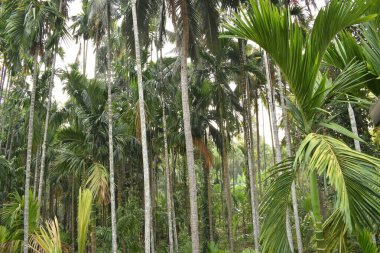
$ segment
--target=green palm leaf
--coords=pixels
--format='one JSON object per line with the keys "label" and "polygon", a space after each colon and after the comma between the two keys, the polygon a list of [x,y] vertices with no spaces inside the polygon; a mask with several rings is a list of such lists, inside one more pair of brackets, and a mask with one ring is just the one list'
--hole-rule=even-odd
{"label": "green palm leaf", "polygon": [[55,253],[61,253],[62,251],[62,247],[60,234],[58,221],[56,217],[51,221],[50,222],[46,222],[46,229],[42,227],[41,227],[40,231],[31,237],[31,243],[30,247],[34,252]]}
{"label": "green palm leaf", "polygon": [[259,0],[261,8],[256,4],[254,0],[249,0],[253,9],[248,11],[241,9],[240,16],[237,14],[225,25],[227,32],[223,37],[235,37],[252,40],[268,52],[281,69],[286,78],[299,106],[306,112],[313,113],[314,105],[310,102],[314,97],[316,90],[318,93],[318,86],[316,89],[316,83],[322,58],[330,42],[340,30],[351,25],[372,19],[375,15],[364,16],[365,12],[370,8],[373,2],[364,0],[354,1],[345,1],[344,5],[340,1],[334,0],[325,8],[321,10],[316,18],[315,22],[310,34],[305,35],[301,27],[292,22],[291,16],[288,10],[278,8],[264,0]]}
{"label": "green palm leaf", "polygon": [[291,196],[291,186],[295,177],[295,172],[293,169],[293,160],[291,158],[277,164],[272,168],[270,169],[268,178],[266,180],[276,179],[269,187],[263,198],[263,201],[260,207],[260,211],[264,217],[262,225],[262,252],[282,252],[286,253],[290,251],[289,243],[287,238],[285,222],[286,218],[286,213]]}
{"label": "green palm leaf", "polygon": [[380,222],[380,196],[379,192],[380,186],[380,175],[379,171],[380,165],[380,159],[369,156],[351,149],[344,143],[331,137],[316,134],[312,133],[307,136],[301,144],[297,152],[295,159],[294,168],[305,168],[307,173],[317,172],[318,175],[326,175],[329,183],[335,190],[337,195],[336,204],[336,208],[341,214],[345,225],[351,232],[355,226],[371,229],[372,225]]}
{"label": "green palm leaf", "polygon": [[87,237],[88,230],[88,226],[90,222],[91,211],[92,207],[92,195],[90,190],[88,189],[83,189],[85,190],[80,189],[79,191],[78,208],[78,215],[77,219],[78,225],[78,251],[79,253],[83,253],[85,252]]}

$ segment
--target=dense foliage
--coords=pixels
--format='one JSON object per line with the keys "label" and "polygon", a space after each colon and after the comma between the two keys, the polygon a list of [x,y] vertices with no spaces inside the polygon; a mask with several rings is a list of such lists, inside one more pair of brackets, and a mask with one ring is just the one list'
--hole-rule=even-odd
{"label": "dense foliage", "polygon": [[[320,1],[218,0],[73,0],[2,0],[0,6],[0,189],[0,252],[147,252],[268,252],[356,252],[375,253],[380,251],[380,133],[370,117],[380,92],[380,2],[375,0],[331,0],[321,5]],[[65,43],[72,40],[80,45],[75,62],[65,62],[65,54],[71,54]],[[69,7],[78,2],[83,6],[78,15],[73,15]],[[65,94],[54,95],[54,87],[63,88]],[[95,64],[89,64],[88,53],[94,54]],[[63,61],[65,68],[58,68],[58,61]]]}

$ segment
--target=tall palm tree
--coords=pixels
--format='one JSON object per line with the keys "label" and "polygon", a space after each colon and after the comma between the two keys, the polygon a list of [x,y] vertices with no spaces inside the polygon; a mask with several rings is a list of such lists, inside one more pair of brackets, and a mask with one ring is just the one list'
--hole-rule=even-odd
{"label": "tall palm tree", "polygon": [[186,152],[186,157],[188,173],[189,183],[190,209],[191,239],[192,237],[192,252],[199,252],[199,241],[198,218],[197,193],[196,178],[194,162],[193,140],[191,130],[191,125],[189,101],[188,88],[188,66],[187,62],[189,51],[190,29],[189,19],[188,0],[180,0],[180,6],[182,21],[182,41],[180,57],[181,59],[181,93],[182,101],[183,119],[185,140]]}
{"label": "tall palm tree", "polygon": [[112,253],[117,253],[117,239],[116,216],[115,191],[114,174],[114,157],[113,126],[113,118],[112,95],[112,66],[111,68],[112,59],[111,42],[112,44],[111,31],[111,1],[106,1],[106,19],[107,41],[107,72],[106,74],[107,84],[108,102],[107,100],[108,108],[108,132],[109,154],[109,170],[110,172],[109,177],[110,183],[111,219],[112,243]]}
{"label": "tall palm tree", "polygon": [[137,75],[138,88],[139,98],[139,105],[141,136],[142,148],[143,160],[144,182],[144,201],[145,209],[144,207],[145,223],[145,241],[144,239],[145,247],[145,252],[150,253],[151,251],[151,200],[149,167],[148,148],[146,132],[145,106],[144,99],[144,92],[142,80],[142,71],[140,49],[139,33],[137,19],[136,4],[136,0],[132,0],[133,29],[134,31],[135,44]]}
{"label": "tall palm tree", "polygon": [[24,253],[28,253],[28,243],[29,199],[30,173],[32,157],[32,150],[34,118],[34,112],[36,92],[39,66],[39,62],[38,58],[39,54],[42,49],[42,42],[46,27],[50,24],[47,22],[55,16],[59,17],[58,13],[54,7],[52,2],[42,2],[35,0],[24,0],[19,2],[9,1],[5,4],[9,4],[9,18],[7,21],[6,30],[10,41],[12,41],[13,46],[19,47],[19,50],[24,50],[31,53],[33,56],[33,82],[31,92],[30,107],[28,131],[27,144],[26,166],[25,173],[25,198],[24,221]]}
{"label": "tall palm tree", "polygon": [[[52,62],[51,73],[49,83],[48,101],[47,102],[45,122],[44,129],[43,140],[41,150],[42,150],[40,171],[39,180],[37,199],[41,207],[43,181],[44,179],[44,173],[46,160],[47,144],[48,131],[50,115],[51,106],[52,98],[52,92],[54,85],[55,70],[57,53],[58,53],[58,48],[60,37],[64,35],[66,31],[65,27],[64,27],[62,21],[60,24],[58,20],[53,20],[57,23],[55,24],[52,39],[54,44],[52,50],[53,57]],[[64,0],[59,0],[58,8],[58,12],[61,13],[66,4]]]}
{"label": "tall palm tree", "polygon": [[[378,170],[380,160],[350,149],[342,142],[333,138],[317,133],[324,128],[329,128],[354,138],[358,138],[349,131],[333,123],[318,109],[337,102],[336,97],[343,95],[355,87],[362,84],[359,79],[366,75],[365,66],[359,62],[353,62],[332,82],[319,72],[322,58],[330,42],[338,32],[348,26],[369,20],[373,17],[364,15],[371,5],[371,1],[348,1],[344,4],[335,0],[319,12],[311,32],[304,37],[302,30],[297,24],[292,23],[287,10],[279,9],[269,4],[265,0],[260,0],[261,10],[254,1],[251,1],[252,10],[247,13],[241,12],[242,18],[236,15],[226,27],[233,36],[253,40],[269,53],[281,69],[289,84],[290,89],[294,97],[295,103],[288,102],[288,107],[299,129],[304,134],[304,139],[300,145],[294,159],[288,160],[276,165],[273,173],[284,172],[281,176],[277,177],[267,192],[262,208],[266,215],[263,226],[263,251],[268,252],[276,251],[281,248],[283,252],[289,251],[284,231],[285,215],[292,184],[297,172],[306,172],[310,181],[309,185],[315,229],[316,247],[317,252],[325,252],[334,248],[343,241],[334,239],[343,238],[348,231],[356,231],[369,226],[379,219],[371,214],[380,212],[379,195],[370,193],[380,184],[373,179],[380,177]],[[326,175],[330,185],[337,191],[337,201],[335,209],[328,219],[324,222],[321,215],[318,182],[318,175]],[[363,188],[360,192],[355,191],[356,187]],[[276,245],[272,244],[274,237],[277,241]],[[358,206],[365,207],[366,211]],[[339,227],[333,225],[340,223]]]}

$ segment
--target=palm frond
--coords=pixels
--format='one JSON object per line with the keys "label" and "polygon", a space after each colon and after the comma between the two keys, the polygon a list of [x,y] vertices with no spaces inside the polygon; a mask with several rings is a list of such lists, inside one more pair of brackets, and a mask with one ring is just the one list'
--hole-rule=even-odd
{"label": "palm frond", "polygon": [[379,171],[380,165],[380,159],[355,151],[339,140],[330,137],[312,133],[307,136],[303,141],[300,146],[295,157],[294,168],[305,168],[307,173],[311,173],[316,172],[320,175],[325,175],[330,185],[335,189],[337,197],[336,202],[336,208],[340,213],[344,223],[348,230],[352,231],[355,226],[372,229],[372,224],[377,224],[380,220],[380,196],[379,192],[380,186],[380,175]]}
{"label": "palm frond", "polygon": [[264,218],[262,225],[261,240],[262,252],[285,252],[283,253],[291,252],[286,232],[286,217],[287,209],[291,199],[291,186],[295,177],[295,170],[293,170],[293,159],[289,158],[277,164],[270,169],[269,175],[266,180],[271,180],[276,179],[270,185],[263,198],[260,208],[260,212]]}
{"label": "palm frond", "polygon": [[78,208],[78,215],[77,219],[78,225],[78,235],[77,239],[78,245],[78,252],[80,253],[84,253],[86,248],[86,244],[88,231],[88,226],[90,222],[91,211],[92,207],[92,194],[90,190],[88,189],[83,189],[85,190],[80,189],[79,191]]}
{"label": "palm frond", "polygon": [[335,37],[336,33],[348,26],[369,20],[375,16],[371,15],[365,16],[365,12],[371,7],[371,3],[365,0],[353,1],[347,1],[343,4],[337,0],[333,0],[326,8],[321,10],[316,18],[311,34],[305,35],[301,27],[292,22],[291,16],[288,10],[278,8],[264,0],[259,0],[260,7],[256,4],[254,0],[250,0],[252,9],[247,10],[241,9],[239,15],[237,13],[225,26],[228,32],[222,37],[235,37],[252,40],[258,44],[269,53],[281,69],[286,78],[299,106],[306,112],[314,111],[310,102],[316,90],[316,86],[315,82],[319,73],[319,69],[322,58],[331,40]]}
{"label": "palm frond", "polygon": [[48,222],[46,222],[46,229],[42,227],[40,229],[37,233],[31,236],[30,243],[30,247],[34,252],[53,253],[61,253],[62,251],[62,246],[60,234],[58,221],[56,217],[52,220]]}
{"label": "palm frond", "polygon": [[380,251],[379,249],[377,249],[376,245],[373,240],[371,233],[368,231],[363,229],[357,232],[357,238],[360,248],[363,251],[361,252],[372,253],[379,253]]}
{"label": "palm frond", "polygon": [[109,203],[109,198],[108,181],[109,176],[107,171],[105,167],[102,165],[98,163],[94,163],[91,167],[90,169],[89,176],[88,176],[86,184],[88,188],[92,193],[94,198],[98,198],[99,203],[103,204],[104,205],[108,203]]}

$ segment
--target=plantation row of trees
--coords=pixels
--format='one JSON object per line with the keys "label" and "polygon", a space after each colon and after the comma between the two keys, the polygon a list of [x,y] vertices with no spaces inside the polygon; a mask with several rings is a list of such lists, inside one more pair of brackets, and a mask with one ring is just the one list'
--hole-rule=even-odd
{"label": "plantation row of trees", "polygon": [[[380,15],[380,2],[375,0],[333,0],[320,10],[315,1],[218,0],[83,0],[80,15],[69,16],[69,0],[2,0],[0,4],[0,173],[0,252],[146,252],[292,252],[378,252],[380,241],[380,168],[378,132],[369,117],[369,110],[380,94]],[[76,60],[63,69],[57,68],[57,60],[64,57],[63,43],[74,38],[81,48]],[[53,96],[53,87],[61,84],[69,99],[60,105]],[[95,53],[94,79],[87,76],[88,53]],[[172,49],[170,57],[162,53]]]}

